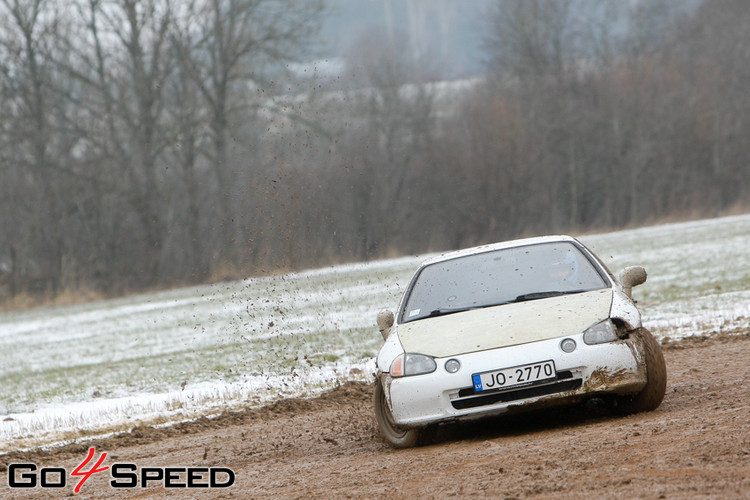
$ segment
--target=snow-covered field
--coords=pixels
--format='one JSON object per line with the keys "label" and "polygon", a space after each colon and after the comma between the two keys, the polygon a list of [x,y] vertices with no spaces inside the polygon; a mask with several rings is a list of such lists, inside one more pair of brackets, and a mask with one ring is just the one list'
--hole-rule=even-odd
{"label": "snow-covered field", "polygon": [[[156,424],[179,421],[290,396],[311,395],[349,379],[368,380],[374,371],[373,358],[382,341],[373,321],[380,308],[394,308],[415,267],[427,256],[417,256],[365,264],[341,266],[275,277],[184,289],[87,304],[0,314],[0,452],[114,432],[143,423]],[[648,282],[634,291],[647,325],[659,338],[727,334],[750,323],[750,214],[581,237],[615,272],[628,265],[644,265],[650,274]]]}

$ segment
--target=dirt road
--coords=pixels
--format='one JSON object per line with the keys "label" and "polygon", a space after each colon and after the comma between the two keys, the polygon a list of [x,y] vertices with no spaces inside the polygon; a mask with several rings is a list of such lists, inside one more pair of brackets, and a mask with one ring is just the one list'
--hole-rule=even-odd
{"label": "dirt road", "polygon": [[[271,407],[245,411],[163,429],[139,428],[118,437],[41,452],[0,456],[0,498],[17,498],[62,496],[129,498],[176,496],[192,498],[587,498],[750,498],[750,329],[730,337],[695,339],[663,346],[669,374],[667,394],[661,407],[654,412],[622,417],[594,405],[519,418],[494,420],[442,429],[433,445],[401,451],[390,450],[378,437],[371,404],[372,385],[350,383],[317,399],[282,401]],[[163,482],[151,482],[147,488],[113,489],[109,471],[92,475],[76,496],[72,490],[79,479],[68,476],[64,489],[12,489],[8,486],[7,463],[32,463],[40,467],[64,467],[69,474],[86,456],[90,446],[109,454],[103,464],[136,463],[139,472],[148,467],[224,467],[233,470],[236,482],[228,488],[198,489],[165,489]],[[217,472],[218,482],[228,482],[229,474]],[[60,479],[52,473],[48,479],[52,484]],[[174,481],[185,483],[186,472]],[[198,483],[209,475],[201,473]]]}

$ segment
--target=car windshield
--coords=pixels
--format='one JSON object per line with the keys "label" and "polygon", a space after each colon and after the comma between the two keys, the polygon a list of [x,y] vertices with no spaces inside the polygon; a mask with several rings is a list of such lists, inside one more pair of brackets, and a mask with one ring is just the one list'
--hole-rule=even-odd
{"label": "car windshield", "polygon": [[602,273],[575,244],[568,242],[553,242],[496,250],[453,259],[425,266],[414,280],[401,313],[401,323],[479,308],[573,293],[578,293],[609,287]]}

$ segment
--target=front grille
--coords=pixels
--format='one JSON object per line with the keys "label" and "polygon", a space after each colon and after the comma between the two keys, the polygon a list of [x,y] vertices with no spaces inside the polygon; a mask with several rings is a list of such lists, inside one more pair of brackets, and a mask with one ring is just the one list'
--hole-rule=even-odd
{"label": "front grille", "polygon": [[503,402],[507,402],[536,397],[568,391],[575,390],[581,387],[582,383],[582,379],[573,379],[570,371],[558,373],[558,377],[556,381],[549,383],[500,392],[494,392],[489,394],[483,393],[477,394],[472,387],[459,390],[459,399],[456,399],[451,402],[455,409],[465,409],[478,407]]}

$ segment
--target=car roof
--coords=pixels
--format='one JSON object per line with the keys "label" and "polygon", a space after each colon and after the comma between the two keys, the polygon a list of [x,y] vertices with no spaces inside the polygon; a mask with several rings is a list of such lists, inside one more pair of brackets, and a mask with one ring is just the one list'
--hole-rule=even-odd
{"label": "car roof", "polygon": [[500,242],[473,247],[444,253],[426,260],[421,264],[420,268],[433,264],[457,258],[499,250],[517,247],[544,243],[561,242],[572,242],[580,244],[577,239],[566,235],[550,235],[519,239]]}

